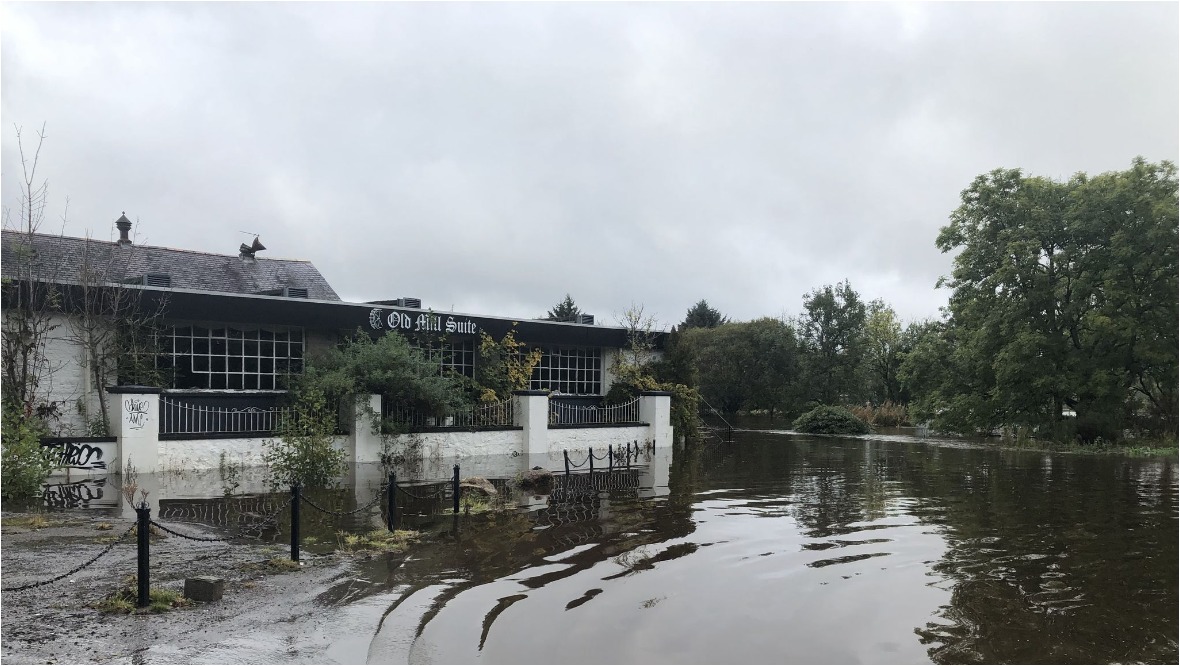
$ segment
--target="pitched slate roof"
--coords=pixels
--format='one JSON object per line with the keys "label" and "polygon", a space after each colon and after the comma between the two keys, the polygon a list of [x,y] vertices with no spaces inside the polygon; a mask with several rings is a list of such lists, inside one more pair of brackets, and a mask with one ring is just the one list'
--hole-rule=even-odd
{"label": "pitched slate roof", "polygon": [[0,259],[3,276],[7,278],[22,278],[20,267],[31,239],[35,258],[31,266],[33,278],[57,282],[82,282],[86,265],[96,274],[108,275],[104,282],[120,282],[141,279],[148,274],[170,275],[170,287],[221,293],[256,294],[288,287],[307,289],[309,299],[340,301],[339,297],[310,261],[264,258],[246,260],[236,255],[221,255],[145,245],[122,245],[107,241],[41,234],[26,234],[4,229]]}

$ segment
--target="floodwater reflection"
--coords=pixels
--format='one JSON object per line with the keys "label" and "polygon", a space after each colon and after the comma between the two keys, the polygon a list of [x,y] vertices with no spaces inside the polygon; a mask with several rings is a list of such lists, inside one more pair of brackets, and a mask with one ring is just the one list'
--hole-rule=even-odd
{"label": "floodwater reflection", "polygon": [[[406,556],[384,556],[357,563],[355,573],[319,595],[324,635],[340,636],[318,661],[385,663],[1070,663],[1177,662],[1177,472],[1173,461],[1007,451],[937,445],[898,435],[882,438],[820,438],[773,432],[738,431],[733,442],[657,451],[638,468],[601,477],[592,488],[583,474],[558,483],[550,495],[517,495],[520,511],[486,517],[437,515],[436,506],[406,507],[414,526],[432,534]],[[345,510],[363,505],[377,476],[356,471],[350,486],[315,500]],[[161,500],[161,511],[214,516],[226,499]],[[339,525],[305,512],[305,533],[328,541]],[[239,499],[238,512],[261,514],[282,499],[281,494]],[[354,517],[353,530],[381,524],[380,506]],[[268,537],[282,541],[281,525]]]}
{"label": "floodwater reflection", "polygon": [[675,452],[666,495],[645,500],[625,491],[605,491],[555,500],[545,508],[461,531],[454,542],[435,542],[392,571],[374,561],[366,577],[385,590],[400,589],[363,657],[373,663],[676,663],[774,663],[1175,662],[1177,654],[1177,477],[1172,462],[939,447],[911,442],[819,438],[739,432],[735,442]]}

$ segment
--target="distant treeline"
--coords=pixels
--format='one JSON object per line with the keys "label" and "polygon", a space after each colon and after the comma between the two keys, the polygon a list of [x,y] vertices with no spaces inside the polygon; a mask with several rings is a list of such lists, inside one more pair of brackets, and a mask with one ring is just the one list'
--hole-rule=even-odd
{"label": "distant treeline", "polygon": [[908,408],[901,415],[941,430],[966,433],[1007,429],[1045,438],[1118,441],[1130,437],[1168,437],[1177,434],[1178,342],[1178,187],[1176,166],[1168,162],[1151,164],[1138,157],[1128,170],[1089,177],[1081,173],[1065,182],[1027,176],[1016,170],[996,170],[975,179],[935,241],[942,252],[956,252],[953,273],[939,282],[953,291],[941,319],[903,323],[881,299],[866,303],[847,281],[818,288],[805,295],[800,316],[733,322],[702,299],[671,332],[663,359],[654,368],[659,380],[695,386],[707,403],[724,412],[763,410],[792,417],[818,404],[885,407],[897,419],[899,405]]}

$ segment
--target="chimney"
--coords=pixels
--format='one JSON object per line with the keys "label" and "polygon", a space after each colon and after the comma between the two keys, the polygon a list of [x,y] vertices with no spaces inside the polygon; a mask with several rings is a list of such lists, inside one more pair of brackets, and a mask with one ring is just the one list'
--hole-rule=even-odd
{"label": "chimney", "polygon": [[123,246],[131,245],[133,243],[129,238],[128,233],[132,226],[131,221],[126,217],[125,210],[119,219],[114,223],[120,232],[120,239],[117,241],[118,245]]}

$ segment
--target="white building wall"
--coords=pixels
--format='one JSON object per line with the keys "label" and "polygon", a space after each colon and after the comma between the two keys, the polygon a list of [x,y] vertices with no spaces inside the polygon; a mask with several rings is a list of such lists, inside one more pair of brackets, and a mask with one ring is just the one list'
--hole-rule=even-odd
{"label": "white building wall", "polygon": [[574,428],[554,428],[549,430],[549,452],[559,454],[563,450],[568,450],[573,454],[576,450],[580,454],[592,447],[598,455],[605,452],[610,445],[615,448],[626,447],[627,442],[637,443],[641,446],[651,440],[648,426],[627,426],[621,427]]}

